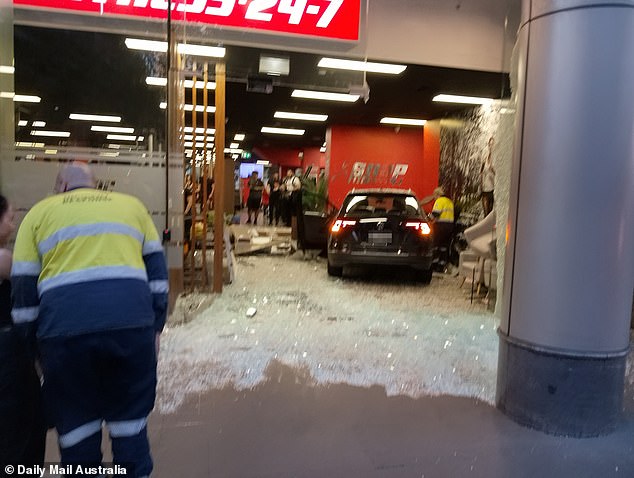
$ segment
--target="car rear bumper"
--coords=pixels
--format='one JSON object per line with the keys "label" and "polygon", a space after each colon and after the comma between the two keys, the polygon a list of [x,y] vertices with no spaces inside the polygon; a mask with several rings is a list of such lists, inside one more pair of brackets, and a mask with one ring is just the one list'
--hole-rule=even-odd
{"label": "car rear bumper", "polygon": [[431,251],[425,255],[406,253],[404,252],[399,254],[390,252],[362,251],[357,251],[343,252],[332,249],[328,251],[328,261],[331,266],[340,267],[354,265],[381,265],[406,266],[425,270],[431,268],[433,257]]}

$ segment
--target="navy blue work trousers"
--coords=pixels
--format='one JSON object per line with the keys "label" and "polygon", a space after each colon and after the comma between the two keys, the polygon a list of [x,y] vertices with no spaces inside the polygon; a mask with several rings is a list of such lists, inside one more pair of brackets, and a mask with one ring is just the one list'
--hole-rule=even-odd
{"label": "navy blue work trousers", "polygon": [[156,365],[155,332],[152,327],[114,330],[66,337],[47,338],[38,341],[44,378],[44,396],[47,412],[57,431],[62,465],[75,465],[98,466],[102,461],[101,442],[103,421],[108,428],[110,434],[114,464],[125,466],[128,471],[126,476],[139,477],[149,476],[153,467],[147,432],[147,418],[154,405],[157,378]]}

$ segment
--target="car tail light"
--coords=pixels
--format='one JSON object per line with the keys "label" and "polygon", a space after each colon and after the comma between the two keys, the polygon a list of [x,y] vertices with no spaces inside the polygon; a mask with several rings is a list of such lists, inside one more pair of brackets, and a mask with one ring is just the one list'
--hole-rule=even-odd
{"label": "car tail light", "polygon": [[417,221],[413,222],[407,222],[404,226],[409,227],[416,229],[421,235],[426,236],[430,234],[431,233],[431,229],[427,222],[422,222]]}
{"label": "car tail light", "polygon": [[337,219],[334,223],[331,228],[331,233],[336,233],[347,227],[354,226],[354,224],[355,226],[357,221],[353,220],[349,220]]}

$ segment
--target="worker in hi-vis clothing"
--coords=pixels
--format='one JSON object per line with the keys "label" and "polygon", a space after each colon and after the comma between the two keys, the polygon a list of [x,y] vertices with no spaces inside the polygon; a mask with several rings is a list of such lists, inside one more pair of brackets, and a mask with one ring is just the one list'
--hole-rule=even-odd
{"label": "worker in hi-vis clothing", "polygon": [[101,442],[103,421],[109,430],[115,470],[125,467],[125,475],[135,477],[149,477],[153,467],[147,432],[147,418],[154,405],[157,379],[156,371],[159,336],[166,320],[168,283],[165,255],[155,226],[145,206],[136,198],[120,193],[96,190],[94,177],[87,164],[75,161],[63,166],[57,177],[56,194],[36,203],[21,223],[16,239],[11,277],[13,288],[13,322],[36,344],[44,380],[44,399],[49,421],[57,430],[62,466],[100,466],[102,462]]}

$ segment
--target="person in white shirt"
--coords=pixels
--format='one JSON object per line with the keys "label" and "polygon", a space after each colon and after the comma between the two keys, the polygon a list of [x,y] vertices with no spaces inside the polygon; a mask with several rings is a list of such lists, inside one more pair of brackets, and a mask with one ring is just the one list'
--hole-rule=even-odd
{"label": "person in white shirt", "polygon": [[287,226],[291,226],[291,219],[293,215],[297,215],[297,210],[298,206],[301,206],[300,200],[301,196],[301,181],[299,177],[295,175],[292,169],[289,169],[281,187],[282,191],[282,203],[283,219]]}

